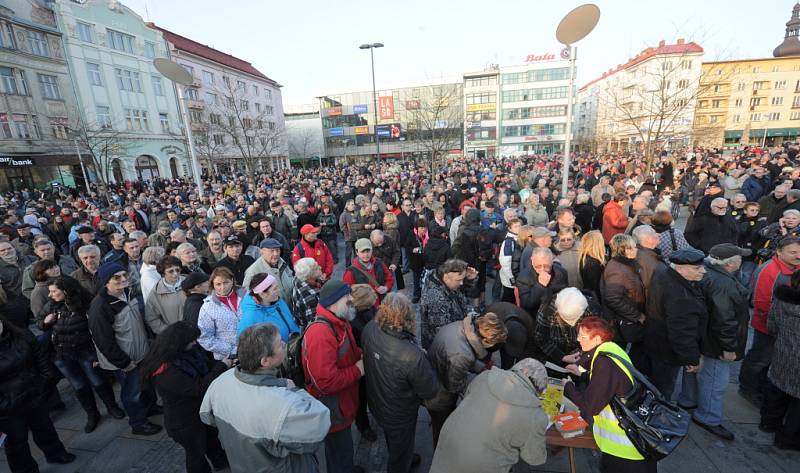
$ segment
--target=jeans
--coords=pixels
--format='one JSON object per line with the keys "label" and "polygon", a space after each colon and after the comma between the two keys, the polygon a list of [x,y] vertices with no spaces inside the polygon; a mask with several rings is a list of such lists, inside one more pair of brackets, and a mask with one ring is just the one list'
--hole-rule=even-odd
{"label": "jeans", "polygon": [[678,401],[681,405],[688,406],[697,405],[697,409],[693,412],[693,417],[700,422],[707,425],[716,426],[720,425],[722,421],[722,410],[725,391],[730,379],[731,362],[709,357],[703,355],[702,360],[703,365],[699,373],[689,373],[683,370],[682,389]]}
{"label": "jeans", "polygon": [[407,423],[401,426],[383,426],[387,446],[388,450],[387,473],[408,473],[411,467],[414,452],[417,414],[415,414],[412,419],[408,419]]}
{"label": "jeans", "polygon": [[752,275],[757,266],[754,261],[743,261],[740,268],[738,276],[739,280],[745,287],[750,288],[750,280],[752,277]]}
{"label": "jeans", "polygon": [[742,363],[739,378],[739,389],[752,394],[760,394],[767,382],[767,371],[771,362],[775,342],[775,338],[771,336],[758,331],[754,330],[753,342]]}
{"label": "jeans", "polygon": [[768,379],[767,384],[764,388],[764,400],[761,407],[761,424],[767,426],[776,428],[775,442],[785,444],[800,445],[800,399],[791,396],[781,390],[775,386]]}
{"label": "jeans", "polygon": [[130,426],[134,428],[144,425],[147,421],[147,411],[153,402],[154,397],[150,391],[143,391],[139,378],[139,368],[137,367],[127,372],[120,370],[114,371],[114,375],[121,387],[120,399],[127,414],[128,414]]}
{"label": "jeans", "polygon": [[345,429],[337,432],[329,432],[324,440],[325,446],[326,464],[328,473],[352,473],[354,468],[354,448],[351,431],[351,425]]}
{"label": "jeans", "polygon": [[345,253],[345,262],[344,264],[345,268],[351,266],[354,255],[354,241],[344,241]]}
{"label": "jeans", "polygon": [[402,272],[407,272],[410,270],[409,266],[409,262],[408,249],[406,248],[401,248],[401,266]]}
{"label": "jeans", "polygon": [[66,451],[64,446],[60,440],[44,404],[31,409],[20,410],[7,417],[0,417],[0,431],[7,435],[4,446],[7,460],[12,473],[39,473],[37,462],[32,457],[28,440],[29,431],[31,432],[35,443],[45,454],[46,458],[58,457]]}
{"label": "jeans", "polygon": [[412,270],[413,276],[413,299],[418,301],[421,297],[422,284],[422,279],[424,269],[418,270]]}
{"label": "jeans", "polygon": [[77,391],[87,386],[87,381],[94,387],[103,385],[105,381],[99,369],[93,366],[97,359],[96,353],[92,350],[83,350],[77,353],[76,359],[64,358],[55,358],[54,363],[58,369],[69,382],[72,387]]}
{"label": "jeans", "polygon": [[211,473],[212,469],[209,467],[207,457],[215,467],[219,467],[224,466],[227,462],[226,455],[218,438],[218,433],[217,429],[203,424],[198,421],[198,425],[177,429],[172,429],[168,431],[169,436],[177,443],[183,447],[185,451],[185,461],[187,473]]}

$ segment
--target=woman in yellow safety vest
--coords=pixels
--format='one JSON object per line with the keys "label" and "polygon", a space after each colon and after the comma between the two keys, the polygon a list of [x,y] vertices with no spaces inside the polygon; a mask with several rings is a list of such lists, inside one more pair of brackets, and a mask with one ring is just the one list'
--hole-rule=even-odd
{"label": "woman in yellow safety vest", "polygon": [[630,441],[610,407],[610,403],[615,395],[624,396],[632,387],[633,378],[627,369],[618,361],[606,356],[599,356],[603,352],[613,353],[630,362],[628,355],[621,347],[611,341],[614,337],[613,329],[609,323],[600,318],[592,316],[579,321],[577,339],[581,347],[581,353],[575,355],[574,362],[566,367],[574,374],[580,376],[588,374],[588,384],[584,391],[579,391],[570,379],[565,382],[565,395],[579,407],[584,418],[592,420],[594,438],[601,453],[601,473],[657,473],[657,462],[645,459]]}

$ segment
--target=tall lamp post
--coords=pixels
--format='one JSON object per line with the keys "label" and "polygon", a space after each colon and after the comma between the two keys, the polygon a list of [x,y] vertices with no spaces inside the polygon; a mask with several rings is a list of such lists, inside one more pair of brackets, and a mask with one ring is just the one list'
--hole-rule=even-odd
{"label": "tall lamp post", "polygon": [[573,99],[574,101],[575,65],[577,48],[572,45],[581,40],[593,30],[599,20],[600,14],[600,8],[593,4],[585,4],[577,7],[564,16],[557,28],[556,35],[557,40],[569,49],[569,78],[567,111],[566,136],[564,147],[564,156],[562,172],[562,196],[567,194],[570,162]]}
{"label": "tall lamp post", "polygon": [[203,190],[200,166],[195,154],[190,119],[188,115],[184,101],[184,93],[183,86],[190,86],[193,82],[193,77],[186,69],[176,62],[163,58],[155,58],[154,65],[159,72],[164,76],[175,83],[177,88],[179,107],[183,120],[186,131],[187,140],[195,183],[197,187],[198,197],[203,197]]}
{"label": "tall lamp post", "polygon": [[378,128],[378,118],[377,101],[375,79],[374,56],[373,49],[385,47],[382,43],[373,43],[369,44],[363,44],[358,47],[363,50],[368,49],[370,50],[373,93],[374,130],[376,149],[376,158],[380,161],[380,150]]}

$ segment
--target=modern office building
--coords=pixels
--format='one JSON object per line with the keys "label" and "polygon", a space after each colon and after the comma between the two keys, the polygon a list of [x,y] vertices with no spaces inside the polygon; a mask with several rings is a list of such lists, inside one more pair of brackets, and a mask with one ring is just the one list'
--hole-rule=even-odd
{"label": "modern office building", "polygon": [[54,182],[69,186],[82,185],[82,174],[75,145],[68,137],[67,128],[78,113],[62,45],[63,37],[57,26],[54,14],[48,2],[33,0],[3,0],[0,4],[0,191],[47,186]]}
{"label": "modern office building", "polygon": [[140,16],[116,0],[51,1],[59,28],[63,33],[66,55],[81,121],[79,125],[89,137],[87,147],[92,148],[97,166],[94,170],[106,181],[145,180],[161,177],[175,177],[191,175],[191,171],[174,85],[154,68],[153,61],[156,57],[168,57],[162,32],[148,27]]}
{"label": "modern office building", "polygon": [[[192,74],[195,82],[185,90],[186,102],[195,144],[195,152],[203,167],[215,169],[217,173],[223,170],[251,171],[269,169],[282,169],[289,165],[288,146],[285,134],[281,86],[254,67],[251,63],[150,23],[151,28],[163,34],[171,59],[182,65]],[[256,169],[247,169],[250,165]]]}
{"label": "modern office building", "polygon": [[775,146],[787,141],[796,142],[800,137],[800,38],[800,2],[794,6],[789,22],[786,26],[785,40],[772,52],[774,57],[711,62],[703,63],[702,92],[698,101],[694,125],[697,145],[716,147],[736,147],[742,145]]}
{"label": "modern office building", "polygon": [[516,156],[528,154],[549,154],[563,152],[566,133],[569,62],[565,52],[528,55],[522,65],[502,67],[493,65],[482,71],[464,74],[465,145],[466,155],[480,158],[498,155],[507,156]]}
{"label": "modern office building", "polygon": [[446,83],[420,86],[377,90],[377,124],[372,91],[356,92],[326,95],[318,98],[324,141],[324,156],[335,160],[400,159],[429,159],[432,155],[439,159],[462,155],[463,122],[463,100],[461,83]]}

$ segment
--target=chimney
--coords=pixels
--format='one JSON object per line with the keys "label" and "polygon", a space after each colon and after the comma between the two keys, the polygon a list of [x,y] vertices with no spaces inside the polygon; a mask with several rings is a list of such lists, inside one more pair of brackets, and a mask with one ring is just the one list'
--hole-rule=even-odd
{"label": "chimney", "polygon": [[665,45],[665,40],[661,40],[659,43],[658,47],[664,47]]}
{"label": "chimney", "polygon": [[686,43],[685,42],[684,38],[680,38],[676,40],[678,45],[682,45]]}

